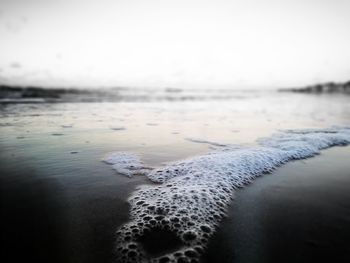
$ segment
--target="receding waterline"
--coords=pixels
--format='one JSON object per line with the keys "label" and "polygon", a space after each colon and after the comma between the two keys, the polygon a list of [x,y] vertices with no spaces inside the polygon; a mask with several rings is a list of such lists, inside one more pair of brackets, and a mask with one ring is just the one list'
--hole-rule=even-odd
{"label": "receding waterline", "polygon": [[[215,231],[226,212],[228,204],[234,196],[235,190],[252,182],[255,178],[272,171],[288,161],[307,158],[317,155],[323,149],[339,145],[348,145],[350,141],[350,127],[334,127],[329,129],[318,129],[290,130],[259,139],[256,147],[246,148],[228,145],[203,155],[175,162],[165,167],[150,169],[146,172],[141,161],[131,153],[114,153],[105,159],[118,171],[125,171],[128,176],[139,173],[146,174],[149,179],[159,184],[151,186],[144,186],[134,192],[129,201],[131,205],[130,220],[117,231],[116,253],[118,262],[139,262],[143,261],[158,262],[176,262],[180,260],[198,262],[200,256],[205,249],[210,237]],[[154,229],[164,232],[174,240],[178,240],[172,250],[166,249],[163,254],[159,251],[155,254],[150,252],[143,243]]]}

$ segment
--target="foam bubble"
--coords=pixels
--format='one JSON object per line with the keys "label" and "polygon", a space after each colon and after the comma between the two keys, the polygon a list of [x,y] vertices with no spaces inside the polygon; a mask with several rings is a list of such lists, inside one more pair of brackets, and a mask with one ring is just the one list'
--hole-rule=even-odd
{"label": "foam bubble", "polygon": [[[167,166],[150,171],[147,175],[151,180],[160,184],[152,186],[143,186],[133,194],[129,200],[131,206],[130,221],[122,226],[117,232],[116,253],[120,262],[198,262],[208,242],[222,219],[226,214],[227,207],[234,195],[235,190],[249,183],[257,177],[270,172],[290,160],[306,158],[316,155],[323,149],[337,145],[346,145],[350,143],[350,128],[332,128],[332,133],[327,130],[313,130],[287,131],[258,140],[258,146],[249,148],[227,148],[173,163]],[[170,240],[175,238],[177,246],[164,248],[164,253],[155,255],[150,252],[143,242],[145,236],[152,232],[163,231],[168,234]],[[131,155],[125,154],[126,166],[132,165],[141,166],[140,160]],[[115,163],[113,157],[111,162]]]}
{"label": "foam bubble", "polygon": [[147,167],[145,167],[139,156],[133,153],[125,152],[114,152],[105,156],[102,160],[106,163],[112,165],[113,169],[117,171],[117,173],[130,177],[137,174],[148,174],[151,168]]}

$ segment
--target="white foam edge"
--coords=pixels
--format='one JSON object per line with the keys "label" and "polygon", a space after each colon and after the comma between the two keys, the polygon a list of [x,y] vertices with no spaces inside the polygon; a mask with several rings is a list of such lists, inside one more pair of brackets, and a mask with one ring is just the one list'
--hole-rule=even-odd
{"label": "white foam edge", "polygon": [[145,166],[141,159],[139,155],[134,153],[128,152],[121,151],[117,152],[112,152],[106,155],[101,160],[110,165],[112,165],[112,167],[117,173],[130,177],[137,174],[147,175],[149,172],[151,168]]}
{"label": "white foam edge", "polygon": [[[283,132],[257,140],[259,145],[255,147],[236,149],[224,151],[214,151],[207,154],[186,159],[151,171],[147,176],[153,181],[161,184],[145,187],[141,187],[133,193],[129,200],[131,206],[130,221],[122,226],[117,232],[117,238],[116,249],[118,257],[121,262],[161,262],[161,257],[166,257],[171,262],[175,262],[181,257],[187,257],[187,260],[198,260],[215,230],[226,213],[227,207],[234,195],[236,189],[252,182],[255,178],[272,171],[290,160],[304,159],[319,154],[321,150],[338,145],[348,145],[350,141],[350,128],[332,128],[332,133],[328,129],[313,131],[308,130],[297,132]],[[182,240],[183,246],[177,250],[151,259],[138,240],[142,235],[155,228],[168,229],[174,233]],[[190,258],[191,254],[196,256]]]}

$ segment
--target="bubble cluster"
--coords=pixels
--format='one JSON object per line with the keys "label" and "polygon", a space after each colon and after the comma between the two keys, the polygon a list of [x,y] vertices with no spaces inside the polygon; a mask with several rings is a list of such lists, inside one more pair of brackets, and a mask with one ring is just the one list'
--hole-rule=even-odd
{"label": "bubble cluster", "polygon": [[320,153],[320,150],[328,148],[332,146],[339,145],[345,145],[349,144],[349,136],[350,128],[340,127],[335,127],[327,129],[315,129],[293,130],[288,130],[284,133],[276,134],[272,137],[259,139],[258,142],[262,145],[266,147],[271,147],[282,150],[285,152],[289,159],[301,159],[311,157],[316,155]]}
{"label": "bubble cluster", "polygon": [[125,175],[129,177],[136,174],[146,174],[152,169],[148,167],[145,167],[141,160],[139,156],[133,153],[125,152],[115,152],[107,155],[102,159],[105,163],[112,165],[113,169],[117,171],[120,174]]}
{"label": "bubble cluster", "polygon": [[[336,145],[350,144],[350,129],[338,127],[337,132],[310,132],[298,133],[286,132],[259,140],[260,146],[252,148],[233,148],[229,150],[221,150],[174,163],[164,167],[152,170],[147,176],[154,182],[161,183],[153,186],[143,186],[132,195],[129,200],[131,205],[130,220],[117,231],[116,254],[118,262],[198,262],[210,238],[226,213],[227,207],[234,195],[235,190],[249,183],[255,178],[271,171],[289,160],[305,158],[315,155],[322,149]],[[161,251],[149,247],[146,242],[154,242],[155,247],[159,241],[162,247]],[[160,238],[156,238],[158,233],[164,233]],[[148,238],[151,232],[155,234],[152,238]]]}

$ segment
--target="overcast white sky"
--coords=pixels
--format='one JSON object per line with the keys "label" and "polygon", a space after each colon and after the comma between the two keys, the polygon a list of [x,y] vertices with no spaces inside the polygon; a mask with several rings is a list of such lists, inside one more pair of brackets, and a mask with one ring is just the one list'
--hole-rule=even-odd
{"label": "overcast white sky", "polygon": [[344,0],[183,0],[170,1],[164,0],[84,0],[0,0],[0,82],[6,83],[54,86],[110,86],[119,85],[197,87],[269,87],[292,86],[332,80],[343,81],[350,79],[350,1]]}

